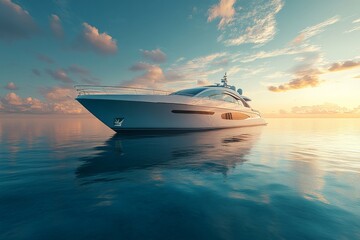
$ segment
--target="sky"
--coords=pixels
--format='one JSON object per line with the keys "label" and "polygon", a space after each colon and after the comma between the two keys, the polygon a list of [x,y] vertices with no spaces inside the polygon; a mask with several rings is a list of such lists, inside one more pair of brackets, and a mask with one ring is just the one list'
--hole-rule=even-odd
{"label": "sky", "polygon": [[360,0],[301,0],[235,0],[183,1],[167,0],[120,1],[110,0],[98,1],[72,0],[0,0],[0,113],[74,114],[87,112],[73,99],[77,96],[73,85],[82,84],[128,86],[159,89],[172,91],[220,82],[226,71],[230,84],[242,88],[244,95],[252,99],[251,106],[266,114],[344,114],[360,114]]}

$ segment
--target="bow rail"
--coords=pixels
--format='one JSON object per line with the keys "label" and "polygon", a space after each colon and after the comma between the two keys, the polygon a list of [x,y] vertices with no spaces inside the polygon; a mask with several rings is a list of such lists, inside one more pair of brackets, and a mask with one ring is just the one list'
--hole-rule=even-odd
{"label": "bow rail", "polygon": [[138,95],[168,95],[172,92],[160,90],[155,89],[137,88],[130,87],[114,86],[105,86],[83,85],[77,85],[75,86],[74,86],[79,96],[84,95],[107,95],[117,94]]}

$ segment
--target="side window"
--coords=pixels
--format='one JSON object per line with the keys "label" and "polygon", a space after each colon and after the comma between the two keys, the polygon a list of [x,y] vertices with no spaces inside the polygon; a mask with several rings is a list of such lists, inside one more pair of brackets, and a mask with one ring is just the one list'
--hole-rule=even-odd
{"label": "side window", "polygon": [[233,97],[227,94],[213,94],[215,95],[207,96],[211,99],[223,101],[234,103],[237,103],[237,100]]}
{"label": "side window", "polygon": [[[198,97],[205,98],[206,98],[223,101],[234,103],[238,103],[240,104],[239,100],[238,100],[232,96],[223,92],[224,91],[214,90],[208,90],[210,91],[205,91],[196,96]],[[242,105],[244,105],[243,103]]]}
{"label": "side window", "polygon": [[201,93],[196,97],[209,98],[215,98],[215,95],[220,95],[221,93],[220,91],[216,90],[208,90],[210,91],[205,91],[202,93]]}
{"label": "side window", "polygon": [[225,94],[222,94],[223,100],[227,102],[236,103],[237,103],[237,100],[233,97],[229,95]]}
{"label": "side window", "polygon": [[216,100],[223,100],[222,97],[222,95],[220,94],[215,94],[207,96],[208,98]]}

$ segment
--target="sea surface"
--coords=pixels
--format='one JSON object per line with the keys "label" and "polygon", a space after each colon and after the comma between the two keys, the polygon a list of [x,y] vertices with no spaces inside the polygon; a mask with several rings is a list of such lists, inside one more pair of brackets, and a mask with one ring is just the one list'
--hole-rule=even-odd
{"label": "sea surface", "polygon": [[268,126],[201,132],[170,134],[145,134],[127,135],[115,134],[94,118],[16,117],[0,118],[0,239],[222,239],[360,239],[360,119],[267,119]]}

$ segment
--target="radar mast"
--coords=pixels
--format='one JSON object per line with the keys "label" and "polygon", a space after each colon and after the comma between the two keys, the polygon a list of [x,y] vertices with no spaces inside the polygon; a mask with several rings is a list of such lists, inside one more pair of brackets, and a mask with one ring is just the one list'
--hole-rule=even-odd
{"label": "radar mast", "polygon": [[227,81],[228,83],[227,78],[227,73],[225,72],[224,76],[221,80],[221,82],[225,88],[226,87],[228,86]]}

